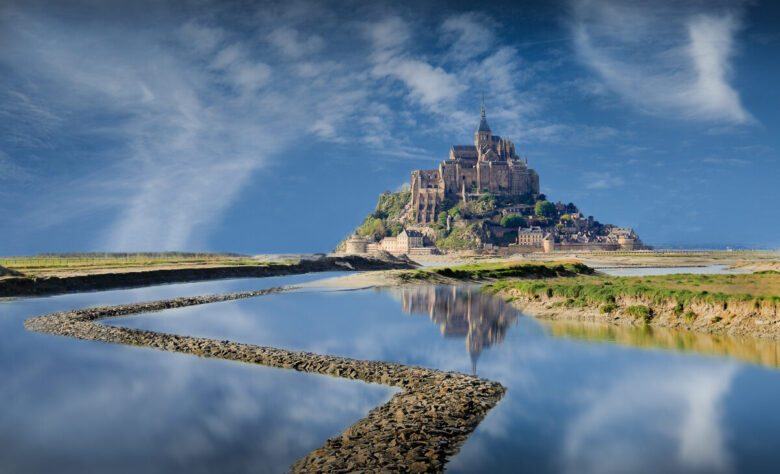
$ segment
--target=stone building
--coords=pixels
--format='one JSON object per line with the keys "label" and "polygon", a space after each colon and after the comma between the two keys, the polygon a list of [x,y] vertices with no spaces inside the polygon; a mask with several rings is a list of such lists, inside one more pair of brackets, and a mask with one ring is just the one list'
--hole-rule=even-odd
{"label": "stone building", "polygon": [[518,233],[518,246],[541,247],[544,236],[544,234],[541,228],[537,226],[533,226],[527,229],[519,228]]}
{"label": "stone building", "polygon": [[356,234],[352,234],[346,242],[345,247],[345,252],[349,254],[363,254],[367,253],[369,244],[373,243],[373,239],[364,237],[360,237]]}
{"label": "stone building", "polygon": [[392,253],[409,253],[410,250],[423,247],[423,236],[421,232],[412,230],[406,230],[406,229],[394,237],[386,237],[381,240],[379,244],[379,249]]}
{"label": "stone building", "polygon": [[542,242],[544,253],[548,253],[556,250],[556,244],[555,239],[552,233],[548,233],[544,238]]}
{"label": "stone building", "polygon": [[539,175],[533,170],[528,168],[526,159],[521,159],[516,153],[514,144],[509,140],[493,134],[487,122],[483,97],[481,119],[474,140],[474,145],[456,145],[451,148],[448,158],[440,163],[437,170],[413,170],[411,178],[411,206],[417,223],[426,224],[435,222],[442,203],[446,199],[456,202],[467,200],[471,196],[489,193],[496,195],[539,195]]}

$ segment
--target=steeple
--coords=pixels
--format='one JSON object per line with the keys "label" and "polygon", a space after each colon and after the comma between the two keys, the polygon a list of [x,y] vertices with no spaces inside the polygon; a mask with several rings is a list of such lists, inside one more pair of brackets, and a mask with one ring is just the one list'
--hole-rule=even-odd
{"label": "steeple", "polygon": [[481,120],[477,132],[491,132],[490,128],[486,120],[486,115],[484,97],[484,92],[482,95],[481,118]]}

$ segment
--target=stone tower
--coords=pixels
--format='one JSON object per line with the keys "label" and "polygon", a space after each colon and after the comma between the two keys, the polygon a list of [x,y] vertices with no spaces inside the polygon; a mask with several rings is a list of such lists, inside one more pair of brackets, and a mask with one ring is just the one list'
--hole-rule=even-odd
{"label": "stone tower", "polygon": [[478,129],[475,133],[475,146],[478,150],[488,146],[491,142],[492,133],[490,128],[486,120],[486,114],[484,98],[484,93],[482,96],[481,119]]}

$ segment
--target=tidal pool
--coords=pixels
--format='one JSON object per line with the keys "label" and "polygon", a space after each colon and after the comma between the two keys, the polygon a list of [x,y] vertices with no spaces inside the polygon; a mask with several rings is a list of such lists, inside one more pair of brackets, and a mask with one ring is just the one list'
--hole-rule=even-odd
{"label": "tidal pool", "polygon": [[710,264],[708,265],[698,266],[660,267],[623,267],[609,266],[593,265],[593,268],[608,275],[617,276],[648,276],[657,275],[680,274],[686,273],[695,274],[714,274],[737,273],[748,273],[751,271],[744,269],[729,269],[729,265],[719,264]]}
{"label": "tidal pool", "polygon": [[583,327],[536,321],[472,287],[419,287],[384,290],[367,289],[351,291],[305,290],[110,320],[107,324],[236,341],[364,359],[381,360],[477,374],[506,385],[508,394],[488,415],[447,468],[452,472],[681,472],[775,472],[780,456],[775,447],[780,436],[780,412],[775,404],[780,391],[780,374],[775,367],[778,351],[776,343],[734,340],[697,334],[693,341],[684,334],[645,330],[642,334],[623,334],[611,326]]}
{"label": "tidal pool", "polygon": [[204,473],[283,472],[294,462],[342,431],[373,408],[387,401],[397,390],[390,387],[247,364],[28,332],[22,326],[24,320],[34,315],[82,307],[210,293],[220,293],[299,283],[324,277],[320,274],[272,278],[169,285],[147,288],[0,301],[0,473],[183,472]]}

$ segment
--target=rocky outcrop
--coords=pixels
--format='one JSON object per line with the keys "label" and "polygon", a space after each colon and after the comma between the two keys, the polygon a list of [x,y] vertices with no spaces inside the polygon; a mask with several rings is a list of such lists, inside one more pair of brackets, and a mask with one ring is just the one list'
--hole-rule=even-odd
{"label": "rocky outcrop", "polygon": [[442,472],[448,458],[452,456],[493,406],[502,398],[505,390],[500,384],[468,375],[384,362],[367,361],[202,338],[176,335],[97,324],[97,320],[133,314],[153,312],[173,308],[259,296],[285,290],[279,287],[265,290],[167,300],[69,311],[36,317],[24,322],[28,330],[106,342],[146,347],[195,355],[233,360],[394,386],[403,389],[385,404],[370,411],[366,417],[356,422],[339,436],[331,439],[296,462],[290,469],[294,472],[350,472],[354,471],[425,472]]}
{"label": "rocky outcrop", "polygon": [[176,283],[220,279],[262,277],[331,271],[406,269],[414,268],[418,265],[407,258],[388,257],[382,258],[353,255],[324,257],[310,260],[306,259],[294,264],[239,265],[197,268],[165,269],[94,274],[64,277],[55,276],[38,278],[24,277],[0,279],[0,297],[54,294],[146,286],[155,284]]}

